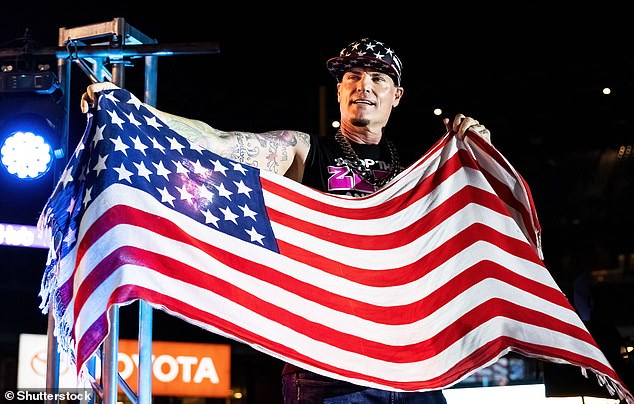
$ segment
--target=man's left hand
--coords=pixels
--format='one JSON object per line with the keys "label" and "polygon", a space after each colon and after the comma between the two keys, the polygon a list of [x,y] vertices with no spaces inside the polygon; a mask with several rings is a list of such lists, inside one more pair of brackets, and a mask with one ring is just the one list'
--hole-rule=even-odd
{"label": "man's left hand", "polygon": [[478,120],[458,113],[451,122],[449,118],[444,118],[443,121],[447,130],[454,132],[459,139],[464,139],[466,132],[471,131],[481,137],[489,143],[491,143],[491,135],[489,130],[485,126],[480,124]]}

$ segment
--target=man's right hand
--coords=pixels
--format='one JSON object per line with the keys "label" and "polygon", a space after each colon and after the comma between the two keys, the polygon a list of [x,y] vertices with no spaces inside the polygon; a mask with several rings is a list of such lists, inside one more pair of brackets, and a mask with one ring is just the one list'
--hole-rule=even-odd
{"label": "man's right hand", "polygon": [[117,85],[107,81],[105,82],[95,83],[88,86],[85,93],[83,93],[81,99],[80,106],[82,113],[87,113],[94,104],[96,100],[96,94],[104,90],[119,89]]}

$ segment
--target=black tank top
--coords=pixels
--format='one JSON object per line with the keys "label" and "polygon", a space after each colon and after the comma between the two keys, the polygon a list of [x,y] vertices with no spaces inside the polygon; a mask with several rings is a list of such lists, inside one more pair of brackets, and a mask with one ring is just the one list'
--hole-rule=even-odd
{"label": "black tank top", "polygon": [[[336,142],[333,136],[324,137],[311,135],[311,144],[306,161],[302,183],[313,188],[333,194],[348,195],[357,197],[370,194],[378,191],[376,187],[364,181],[361,177],[346,166],[344,154],[341,148]],[[352,144],[353,149],[362,161],[365,166],[373,170],[375,177],[379,178],[390,173],[390,156],[385,148],[375,144]]]}

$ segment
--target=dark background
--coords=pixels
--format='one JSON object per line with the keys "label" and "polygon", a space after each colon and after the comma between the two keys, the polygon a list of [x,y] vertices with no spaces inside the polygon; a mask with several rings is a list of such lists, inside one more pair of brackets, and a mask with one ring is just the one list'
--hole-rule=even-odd
{"label": "dark background", "polygon": [[[338,118],[334,80],[328,73],[324,62],[353,40],[368,36],[390,43],[403,62],[404,98],[393,114],[386,133],[401,147],[404,161],[413,161],[443,134],[442,118],[461,112],[476,118],[491,130],[493,143],[529,183],[543,230],[545,263],[584,319],[624,338],[634,336],[634,299],[632,291],[634,269],[632,164],[634,84],[633,37],[627,9],[604,2],[593,7],[561,4],[559,8],[533,3],[515,3],[497,7],[450,5],[434,8],[421,4],[409,7],[393,2],[372,5],[354,2],[284,5],[286,6],[179,2],[166,5],[150,2],[121,5],[101,3],[3,3],[0,13],[0,49],[23,46],[28,35],[29,46],[57,47],[59,27],[69,28],[104,22],[120,17],[146,35],[164,44],[216,42],[220,52],[213,54],[164,56],[159,58],[157,107],[165,111],[205,121],[220,129],[257,131],[290,129],[319,133],[324,113],[328,122]],[[46,316],[39,312],[39,286],[47,252],[14,247],[0,247],[0,308],[0,351],[2,358],[0,378],[11,383],[18,333],[46,333]],[[27,184],[0,178],[0,222],[34,225],[55,181],[53,177]],[[277,363],[237,345],[236,373],[262,392],[277,394]],[[154,338],[164,340],[219,341],[223,340],[156,312]],[[71,137],[80,135],[86,121],[79,111],[79,97],[90,81],[81,71],[73,67],[71,93]],[[126,69],[126,87],[143,97],[143,60],[135,59]],[[122,326],[123,337],[135,337],[134,311]],[[438,107],[444,109],[440,118],[431,112]],[[269,373],[269,379],[257,378],[255,373]],[[601,94],[604,86],[613,89],[610,95]],[[624,363],[624,373],[630,372],[631,363]],[[320,103],[320,94],[325,94],[326,105]]]}

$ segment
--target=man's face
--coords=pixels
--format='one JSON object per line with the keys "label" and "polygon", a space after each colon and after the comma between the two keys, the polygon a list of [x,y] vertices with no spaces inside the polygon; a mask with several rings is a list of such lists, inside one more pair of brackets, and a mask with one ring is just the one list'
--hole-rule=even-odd
{"label": "man's face", "polygon": [[372,130],[381,129],[387,124],[392,108],[399,104],[403,91],[403,87],[397,87],[389,75],[367,68],[355,67],[345,73],[337,86],[341,117],[342,123],[346,122],[356,126],[367,126]]}

